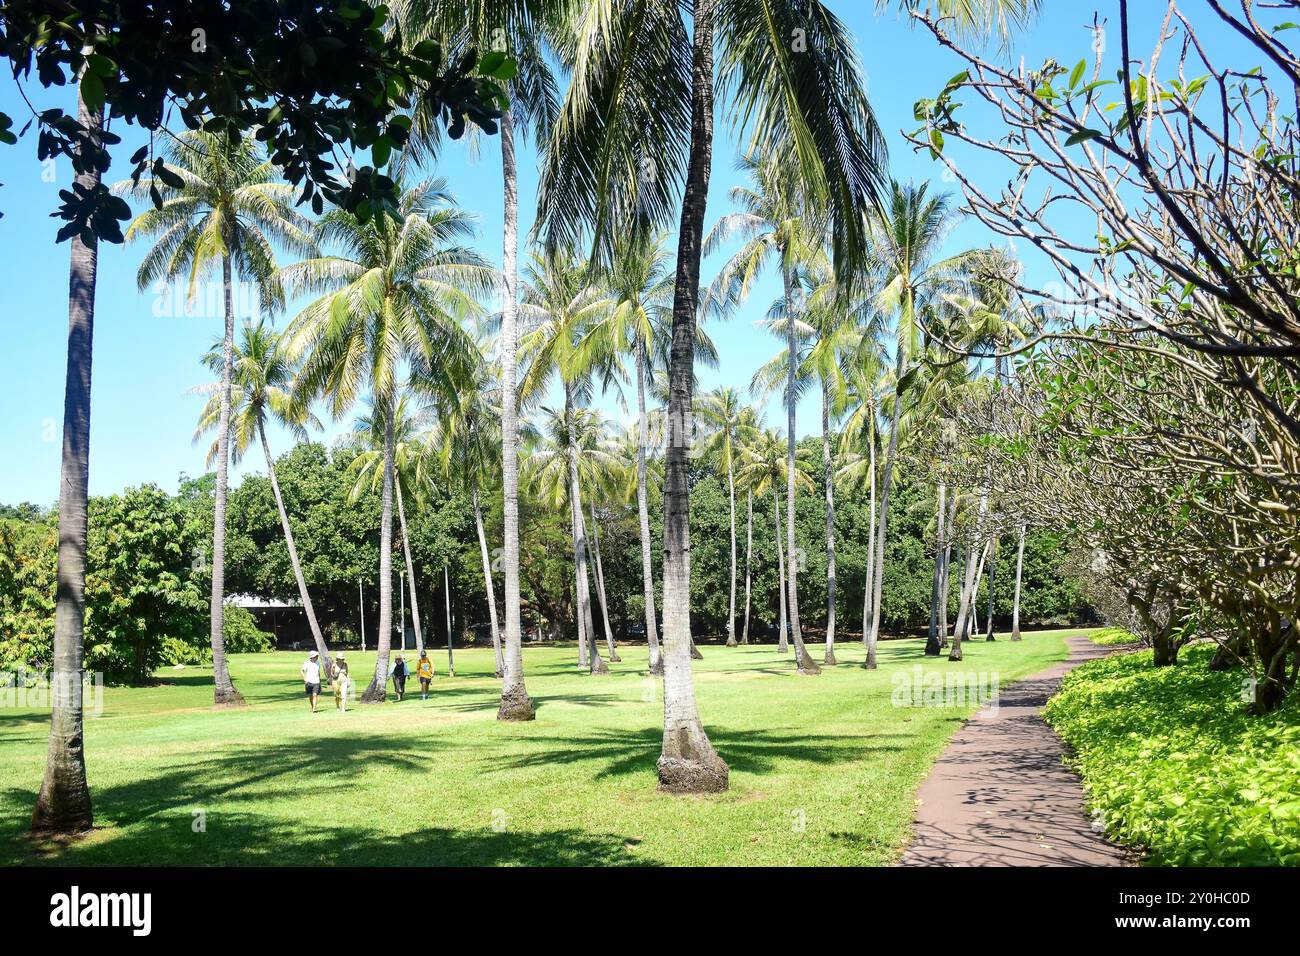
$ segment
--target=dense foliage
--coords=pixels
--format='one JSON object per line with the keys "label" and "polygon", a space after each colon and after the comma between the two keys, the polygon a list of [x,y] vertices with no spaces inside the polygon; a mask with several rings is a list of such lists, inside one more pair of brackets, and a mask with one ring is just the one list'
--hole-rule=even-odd
{"label": "dense foliage", "polygon": [[1066,677],[1060,694],[1049,702],[1045,716],[1071,746],[1091,804],[1111,837],[1125,844],[1149,849],[1149,863],[1164,865],[1300,865],[1300,799],[1295,786],[1300,777],[1300,707],[1293,697],[1272,713],[1251,718],[1242,699],[1243,669],[1215,672],[1207,669],[1214,647],[1201,645],[1188,648],[1179,667],[1152,668],[1150,651],[1116,656],[1082,666]]}
{"label": "dense foliage", "polygon": [[[212,476],[183,480],[175,497],[151,485],[91,500],[87,632],[88,666],[115,681],[141,682],[158,666],[206,660],[204,633],[211,539]],[[362,447],[300,443],[279,457],[275,466],[312,597],[331,644],[353,646],[359,641],[358,582],[363,582],[367,633],[373,633],[378,609],[379,494],[365,489],[350,501],[355,478],[347,471]],[[446,644],[443,563],[451,580],[454,639],[488,641],[486,594],[471,507],[463,492],[435,487],[407,515],[424,627],[430,643]],[[56,531],[53,515],[27,505],[8,508],[0,523],[0,666],[48,666],[53,622]],[[230,591],[294,603],[298,594],[269,480],[254,473],[230,493],[227,584]],[[567,513],[525,494],[521,515],[524,541],[521,562],[525,623],[552,637],[573,637],[572,563]],[[932,493],[904,473],[897,491],[898,511],[890,529],[882,607],[885,627],[894,633],[922,628],[928,620]],[[693,617],[700,636],[724,632],[729,586],[727,485],[703,459],[692,473]],[[634,627],[643,619],[635,504],[610,498],[597,501],[601,550],[612,629],[619,639],[645,639]],[[1090,613],[1074,584],[1056,568],[1057,541],[1048,532],[1033,532],[1026,545],[1021,621],[1027,626],[1076,623]],[[869,500],[858,490],[837,489],[838,615],[850,634],[860,627],[867,544]],[[796,536],[804,563],[798,576],[808,629],[824,626],[826,593],[825,514],[821,487],[797,500]],[[771,498],[754,501],[751,640],[771,639],[776,634],[778,585]],[[225,634],[231,652],[264,650],[271,639],[246,612],[228,608]],[[995,583],[998,620],[1005,626],[1012,603],[1014,542],[1008,537]],[[489,548],[501,535],[500,494],[481,489]],[[738,615],[743,615],[745,497],[736,502],[739,558]],[[652,495],[652,538],[662,536],[657,494]],[[987,573],[980,598],[981,617],[987,608]],[[653,548],[657,578],[662,555]],[[956,606],[956,580],[949,604]]]}

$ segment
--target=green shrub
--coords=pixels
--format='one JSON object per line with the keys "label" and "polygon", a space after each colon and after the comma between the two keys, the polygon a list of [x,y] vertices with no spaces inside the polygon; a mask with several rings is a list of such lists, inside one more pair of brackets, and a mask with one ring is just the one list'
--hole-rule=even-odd
{"label": "green shrub", "polygon": [[1114,627],[1107,627],[1090,634],[1090,640],[1095,644],[1105,646],[1118,646],[1143,643],[1141,638],[1122,628]]}
{"label": "green shrub", "polygon": [[1242,698],[1242,672],[1211,672],[1206,668],[1215,648],[1203,645],[1188,647],[1179,666],[1154,668],[1150,652],[1118,655],[1084,665],[1066,676],[1060,692],[1048,703],[1044,716],[1074,750],[1071,762],[1081,774],[1090,805],[1115,841],[1149,851],[1148,862],[1157,865],[1300,865],[1300,696],[1294,695],[1277,711],[1265,716],[1247,716]]}
{"label": "green shrub", "polygon": [[274,647],[273,635],[258,628],[254,616],[246,608],[230,605],[225,608],[223,631],[227,653],[260,653],[272,651]]}
{"label": "green shrub", "polygon": [[172,637],[162,637],[160,653],[161,666],[168,667],[173,667],[177,665],[200,665],[211,663],[211,646],[186,641]]}

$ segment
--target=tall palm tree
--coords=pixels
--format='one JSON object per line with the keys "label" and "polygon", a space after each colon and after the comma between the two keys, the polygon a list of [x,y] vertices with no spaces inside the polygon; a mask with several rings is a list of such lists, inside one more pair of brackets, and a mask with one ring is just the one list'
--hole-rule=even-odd
{"label": "tall palm tree", "polygon": [[[500,119],[503,195],[503,266],[501,276],[501,325],[499,337],[503,518],[504,677],[497,719],[521,722],[535,718],[535,709],[525,684],[522,656],[519,519],[519,401],[517,392],[518,206],[516,131],[546,142],[558,111],[559,95],[548,52],[555,38],[554,24],[563,7],[548,0],[403,0],[398,9],[407,36],[415,42],[428,36],[442,41],[456,52],[467,50],[508,52],[515,61],[518,72],[506,83],[510,102]],[[430,110],[422,104],[417,109],[412,141],[418,151],[435,147],[441,106]]]}
{"label": "tall palm tree", "polygon": [[875,302],[880,311],[894,320],[892,412],[882,477],[873,564],[872,605],[875,611],[867,640],[866,668],[874,669],[881,616],[879,606],[883,577],[883,555],[901,418],[924,353],[923,335],[924,315],[940,311],[945,297],[962,288],[970,252],[938,260],[937,255],[954,217],[946,196],[929,196],[927,185],[904,185],[894,181],[886,206],[874,216],[872,237],[873,257],[880,285]]}
{"label": "tall palm tree", "polygon": [[167,141],[167,164],[180,180],[179,186],[148,178],[114,187],[142,201],[154,193],[162,198],[161,208],[149,208],[132,222],[126,233],[127,240],[155,238],[138,269],[137,282],[142,290],[157,282],[187,275],[191,294],[202,276],[219,266],[223,284],[224,320],[218,418],[210,615],[210,641],[213,657],[215,704],[239,705],[244,702],[229,675],[223,637],[226,512],[228,492],[230,414],[235,332],[234,275],[258,282],[263,305],[275,304],[281,296],[272,276],[275,270],[275,244],[294,254],[311,254],[314,248],[305,219],[293,209],[295,194],[291,185],[276,181],[277,171],[252,138],[232,139],[224,134],[191,130]]}
{"label": "tall palm tree", "polygon": [[[670,369],[669,438],[665,462],[664,621],[665,692],[663,741],[658,769],[661,788],[673,793],[725,790],[729,771],[704,732],[695,698],[690,661],[688,427],[692,406],[694,343],[703,234],[712,161],[715,82],[730,90],[733,115],[750,133],[747,155],[784,153],[793,157],[810,189],[824,197],[830,209],[837,271],[848,277],[866,253],[862,213],[883,183],[884,146],[867,101],[849,32],[820,0],[691,0],[688,31],[682,4],[623,4],[617,0],[593,0],[572,16],[572,79],[540,180],[539,221],[549,239],[574,241],[589,227],[597,250],[611,249],[615,232],[637,218],[653,229],[670,221],[682,181]],[[1024,8],[1034,0],[936,0],[962,24],[986,20],[991,9]],[[714,75],[715,46],[719,55],[720,74]]]}
{"label": "tall palm tree", "polygon": [[[784,543],[782,535],[778,490],[788,484],[788,459],[785,441],[779,431],[768,430],[755,433],[745,448],[738,474],[738,482],[752,495],[760,497],[769,492],[772,496],[773,517],[778,570],[778,605],[779,627],[778,650],[784,654],[787,650],[787,628],[789,624],[787,574]],[[799,449],[796,460],[795,481],[802,490],[811,490],[812,482],[806,472],[808,461],[808,449]]]}
{"label": "tall palm tree", "polygon": [[395,434],[398,383],[405,368],[412,382],[430,390],[453,390],[474,368],[474,342],[460,324],[483,313],[476,297],[490,293],[499,276],[478,255],[457,242],[473,233],[471,218],[453,206],[440,181],[403,189],[396,217],[363,218],[338,210],[328,213],[315,228],[320,243],[339,252],[302,261],[280,271],[287,293],[318,293],[285,330],[290,359],[302,358],[297,391],[303,398],[324,395],[335,418],[343,417],[368,388],[373,409],[384,421],[384,449],[381,500],[379,611],[375,676],[360,699],[380,703],[386,698],[387,669],[391,642],[391,577]]}
{"label": "tall palm tree", "polygon": [[744,300],[757,276],[769,262],[775,263],[782,280],[783,317],[779,322],[787,343],[785,400],[787,416],[786,562],[789,569],[788,594],[791,634],[795,644],[797,673],[816,676],[821,670],[804,647],[797,591],[797,559],[794,530],[796,433],[795,428],[799,372],[803,363],[799,348],[807,326],[797,321],[800,309],[796,305],[799,269],[816,257],[826,229],[824,215],[809,192],[803,188],[796,172],[779,157],[756,159],[745,156],[739,164],[751,179],[752,186],[732,188],[730,198],[742,211],[724,214],[705,240],[704,255],[713,253],[734,237],[744,241],[714,282],[719,296],[737,302]]}
{"label": "tall palm tree", "polygon": [[673,280],[670,270],[671,261],[664,234],[648,236],[633,234],[622,243],[603,281],[615,306],[588,331],[579,349],[606,354],[632,354],[634,362],[637,407],[636,488],[645,624],[649,653],[649,672],[655,675],[662,675],[651,551],[647,480],[647,457],[649,449],[649,424],[646,399],[648,385],[653,373],[654,356],[666,346],[666,332],[670,323]]}
{"label": "tall palm tree", "polygon": [[[308,428],[321,426],[307,406],[297,400],[292,391],[295,370],[284,354],[280,336],[262,321],[245,323],[241,342],[235,345],[229,415],[231,460],[237,464],[256,437],[263,451],[293,573],[312,637],[327,673],[330,666],[329,653],[317,620],[278,480],[266,431],[267,416],[286,428],[296,437],[306,437]],[[215,384],[205,389],[211,395],[200,415],[195,440],[219,427],[222,413],[221,385]],[[220,376],[225,359],[219,345],[204,356],[203,363]],[[221,454],[219,438],[209,448],[208,465]]]}
{"label": "tall palm tree", "polygon": [[[585,546],[585,524],[582,513],[581,487],[596,488],[617,465],[617,456],[604,440],[605,426],[599,413],[567,404],[562,408],[542,408],[544,440],[525,462],[525,475],[543,499],[556,508],[568,504],[574,538]],[[592,674],[608,674],[608,668],[600,655],[591,617],[589,590],[584,590],[586,569],[584,565],[577,578],[578,603],[587,602],[586,613],[579,608],[578,628],[580,641],[585,641],[588,652],[588,666]],[[575,551],[575,562],[582,557],[583,551]]]}
{"label": "tall palm tree", "polygon": [[729,387],[721,387],[703,395],[696,406],[708,432],[704,449],[714,457],[720,469],[725,470],[728,485],[730,525],[730,574],[729,611],[727,625],[727,646],[737,646],[735,631],[737,574],[736,514],[736,457],[740,445],[748,436],[743,432],[746,427],[745,409],[738,391]]}
{"label": "tall palm tree", "polygon": [[526,371],[520,385],[520,398],[525,402],[534,401],[554,375],[558,376],[563,390],[568,486],[578,619],[580,664],[585,661],[592,674],[609,673],[596,644],[588,572],[590,558],[580,479],[578,405],[586,399],[597,379],[609,385],[617,373],[615,357],[602,353],[592,353],[578,348],[586,330],[608,312],[613,304],[602,287],[595,283],[588,267],[564,250],[553,250],[544,255],[534,255],[527,276],[520,311],[532,329],[520,340]]}
{"label": "tall palm tree", "polygon": [[[393,492],[397,505],[398,525],[406,571],[405,578],[410,597],[413,627],[417,648],[422,653],[425,647],[419,607],[417,582],[407,523],[405,502],[409,500],[416,505],[423,499],[424,475],[418,470],[422,416],[413,410],[407,391],[400,391],[393,415]],[[348,499],[355,502],[364,490],[382,492],[386,460],[387,413],[372,406],[371,413],[359,418],[353,427],[353,436],[366,448],[349,465],[349,473],[354,480]],[[400,636],[405,650],[405,619],[403,614]]]}
{"label": "tall palm tree", "polygon": [[479,342],[480,359],[472,376],[466,378],[457,394],[435,396],[436,419],[433,428],[418,438],[416,454],[417,483],[422,486],[435,478],[447,483],[457,481],[469,496],[473,507],[489,614],[496,677],[505,678],[506,669],[491,559],[483,517],[480,488],[489,487],[499,471],[500,439],[499,378],[496,369],[486,360],[487,348]]}
{"label": "tall palm tree", "polygon": [[[45,770],[30,824],[32,832],[71,834],[89,830],[93,824],[93,811],[85,764],[82,684],[84,655],[84,607],[92,355],[98,243],[94,232],[88,229],[71,237],[69,280],[69,311],[59,503],[59,537],[54,635],[52,645],[51,680],[58,691],[51,699],[51,723]],[[90,109],[78,85],[77,122],[88,131],[88,142],[98,148],[103,130],[103,109]],[[101,187],[101,173],[82,151],[73,161],[76,188],[89,193]]]}
{"label": "tall palm tree", "polygon": [[[749,642],[749,630],[751,615],[753,522],[753,488],[746,487],[746,540],[745,563],[744,622],[740,643],[746,646]],[[738,449],[738,454],[742,461],[762,432],[758,413],[751,405],[741,409],[740,432],[741,439]]]}

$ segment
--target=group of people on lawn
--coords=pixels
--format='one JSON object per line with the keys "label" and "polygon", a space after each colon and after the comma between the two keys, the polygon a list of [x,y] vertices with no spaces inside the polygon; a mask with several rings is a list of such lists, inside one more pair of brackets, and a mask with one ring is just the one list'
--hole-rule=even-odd
{"label": "group of people on lawn", "polygon": [[[328,677],[334,696],[336,711],[346,711],[346,703],[351,687],[351,681],[345,652],[339,652],[329,667]],[[318,700],[321,693],[323,670],[319,653],[313,649],[300,669],[312,712],[316,713]],[[411,672],[400,651],[392,660],[386,678],[391,679],[399,702],[404,699],[407,678]],[[434,666],[426,651],[422,650],[415,666],[415,674],[420,684],[422,700],[427,699],[430,685],[434,672]]]}

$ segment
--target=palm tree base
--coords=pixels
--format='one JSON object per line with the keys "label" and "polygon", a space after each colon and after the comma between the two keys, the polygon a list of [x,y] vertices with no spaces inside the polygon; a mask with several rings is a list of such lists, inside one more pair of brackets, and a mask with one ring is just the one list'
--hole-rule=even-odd
{"label": "palm tree base", "polygon": [[661,792],[680,795],[726,792],[729,785],[729,768],[712,746],[700,725],[696,721],[694,726],[679,726],[675,732],[665,731],[664,747],[657,764],[659,781],[658,788]]}
{"label": "palm tree base", "polygon": [[986,637],[986,642],[992,642],[996,640],[995,636],[991,634]]}
{"label": "palm tree base", "polygon": [[822,661],[823,666],[838,666],[838,661],[833,650],[827,650],[824,656],[823,663]]}
{"label": "palm tree base", "polygon": [[497,715],[497,719],[502,721],[521,722],[535,719],[535,708],[533,699],[521,688],[510,690],[503,690]]}
{"label": "palm tree base", "polygon": [[74,793],[53,797],[50,789],[43,785],[31,818],[30,835],[37,839],[67,838],[87,834],[93,829],[93,815],[89,792],[82,784]]}
{"label": "palm tree base", "polygon": [[662,658],[660,657],[651,662],[647,672],[652,676],[662,677],[664,672]]}
{"label": "palm tree base", "polygon": [[358,698],[358,702],[369,704],[385,703],[387,700],[387,691],[386,682],[380,685],[373,677],[371,682],[366,689]]}
{"label": "palm tree base", "polygon": [[1014,642],[1018,642],[1022,640],[1021,632],[1017,629],[1011,633],[1010,641]]}
{"label": "palm tree base", "polygon": [[592,664],[589,671],[593,675],[610,675],[610,670],[604,659],[597,658]]}
{"label": "palm tree base", "polygon": [[690,657],[694,660],[702,660],[703,656],[693,642],[690,644]]}
{"label": "palm tree base", "polygon": [[958,662],[963,660],[963,655],[960,649],[954,647],[947,659],[952,662]]}
{"label": "palm tree base", "polygon": [[230,687],[217,688],[214,693],[214,707],[221,708],[234,708],[246,706],[246,702],[242,695],[232,684]]}
{"label": "palm tree base", "polygon": [[615,653],[610,655],[609,661],[612,663],[617,663],[622,661],[622,657]]}
{"label": "palm tree base", "polygon": [[810,657],[805,655],[798,665],[796,671],[797,674],[805,676],[819,676],[821,673],[821,667]]}

